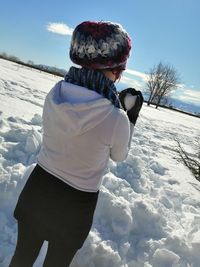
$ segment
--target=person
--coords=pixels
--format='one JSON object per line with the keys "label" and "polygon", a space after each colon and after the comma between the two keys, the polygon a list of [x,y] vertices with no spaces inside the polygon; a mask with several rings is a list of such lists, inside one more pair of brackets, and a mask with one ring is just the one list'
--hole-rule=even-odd
{"label": "person", "polygon": [[[143,102],[142,93],[132,88],[125,89],[118,95],[115,84],[125,69],[131,48],[131,40],[128,34],[119,24],[108,22],[85,21],[79,24],[73,32],[70,49],[70,58],[78,67],[72,66],[67,73],[64,80],[59,81],[46,96],[43,111],[43,142],[37,158],[37,164],[28,179],[20,195],[13,215],[18,220],[18,236],[16,248],[9,267],[28,267],[33,265],[37,258],[43,242],[48,240],[48,248],[43,267],[55,267],[69,266],[77,250],[81,248],[90,231],[97,202],[102,178],[110,157],[114,161],[122,161],[126,159],[129,149],[133,129]],[[135,104],[130,110],[126,110],[125,99],[127,93],[136,96]]]}

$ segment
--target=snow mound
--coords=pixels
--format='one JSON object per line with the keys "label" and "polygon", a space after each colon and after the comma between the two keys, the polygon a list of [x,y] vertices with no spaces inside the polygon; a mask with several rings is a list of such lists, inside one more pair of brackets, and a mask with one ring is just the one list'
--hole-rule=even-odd
{"label": "snow mound", "polygon": [[[183,141],[185,146],[190,148],[193,138],[199,137],[199,119],[191,117],[189,121],[186,115],[163,109],[156,110],[144,105],[134,133],[129,154],[126,160],[120,163],[109,161],[108,167],[103,178],[99,199],[91,231],[84,245],[76,255],[70,267],[199,267],[200,257],[200,185],[183,165],[175,160],[175,147],[174,136]],[[20,67],[16,64],[0,60],[0,86],[1,90],[0,99],[1,103],[0,122],[0,267],[7,267],[14,251],[17,237],[17,226],[12,214],[18,197],[36,162],[36,157],[42,143],[42,107],[46,93],[58,79],[49,74],[41,73],[35,70]],[[48,245],[46,241],[34,266],[41,267]]]}

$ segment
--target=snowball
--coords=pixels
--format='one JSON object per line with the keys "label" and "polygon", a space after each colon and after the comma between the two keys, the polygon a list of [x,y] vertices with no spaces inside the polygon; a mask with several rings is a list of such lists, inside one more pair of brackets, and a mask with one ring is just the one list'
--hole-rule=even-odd
{"label": "snowball", "polygon": [[135,95],[133,96],[132,94],[128,93],[127,93],[124,99],[124,103],[127,110],[130,110],[135,104],[137,96]]}

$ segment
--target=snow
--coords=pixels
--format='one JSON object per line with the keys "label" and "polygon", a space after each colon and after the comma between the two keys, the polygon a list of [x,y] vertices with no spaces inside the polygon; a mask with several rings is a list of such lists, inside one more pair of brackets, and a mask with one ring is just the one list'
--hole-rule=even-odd
{"label": "snow", "polygon": [[137,96],[134,96],[128,93],[127,93],[124,99],[124,104],[126,108],[126,110],[128,110],[129,111],[135,104]]}
{"label": "snow", "polygon": [[[178,138],[184,145],[193,151],[193,140],[200,135],[199,118],[191,117],[187,115],[161,108],[157,110],[144,104],[134,132],[130,151],[127,159],[122,163],[109,162],[108,168],[104,176],[93,224],[91,231],[84,245],[74,258],[70,267],[200,267],[200,185],[185,166],[176,160],[176,143],[173,139]],[[34,70],[0,59],[0,99],[1,103],[0,110],[0,267],[7,267],[14,251],[17,237],[17,224],[12,215],[18,197],[28,177],[35,165],[36,156],[40,148],[42,137],[42,108],[45,96],[59,78],[52,75]],[[34,267],[41,267],[48,244],[45,242],[43,247]]]}

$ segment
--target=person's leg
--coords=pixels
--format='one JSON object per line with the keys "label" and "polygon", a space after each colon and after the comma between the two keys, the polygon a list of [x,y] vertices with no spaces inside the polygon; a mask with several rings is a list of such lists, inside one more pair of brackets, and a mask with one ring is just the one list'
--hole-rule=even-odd
{"label": "person's leg", "polygon": [[76,248],[70,247],[70,244],[66,244],[66,242],[56,241],[51,241],[53,240],[49,241],[48,248],[45,260],[43,266],[44,267],[68,267],[70,264],[72,260],[78,249],[79,248]]}
{"label": "person's leg", "polygon": [[41,248],[44,241],[37,232],[32,229],[32,227],[24,223],[20,222],[18,222],[18,236],[16,248],[10,264],[9,267],[32,267],[39,253]]}

